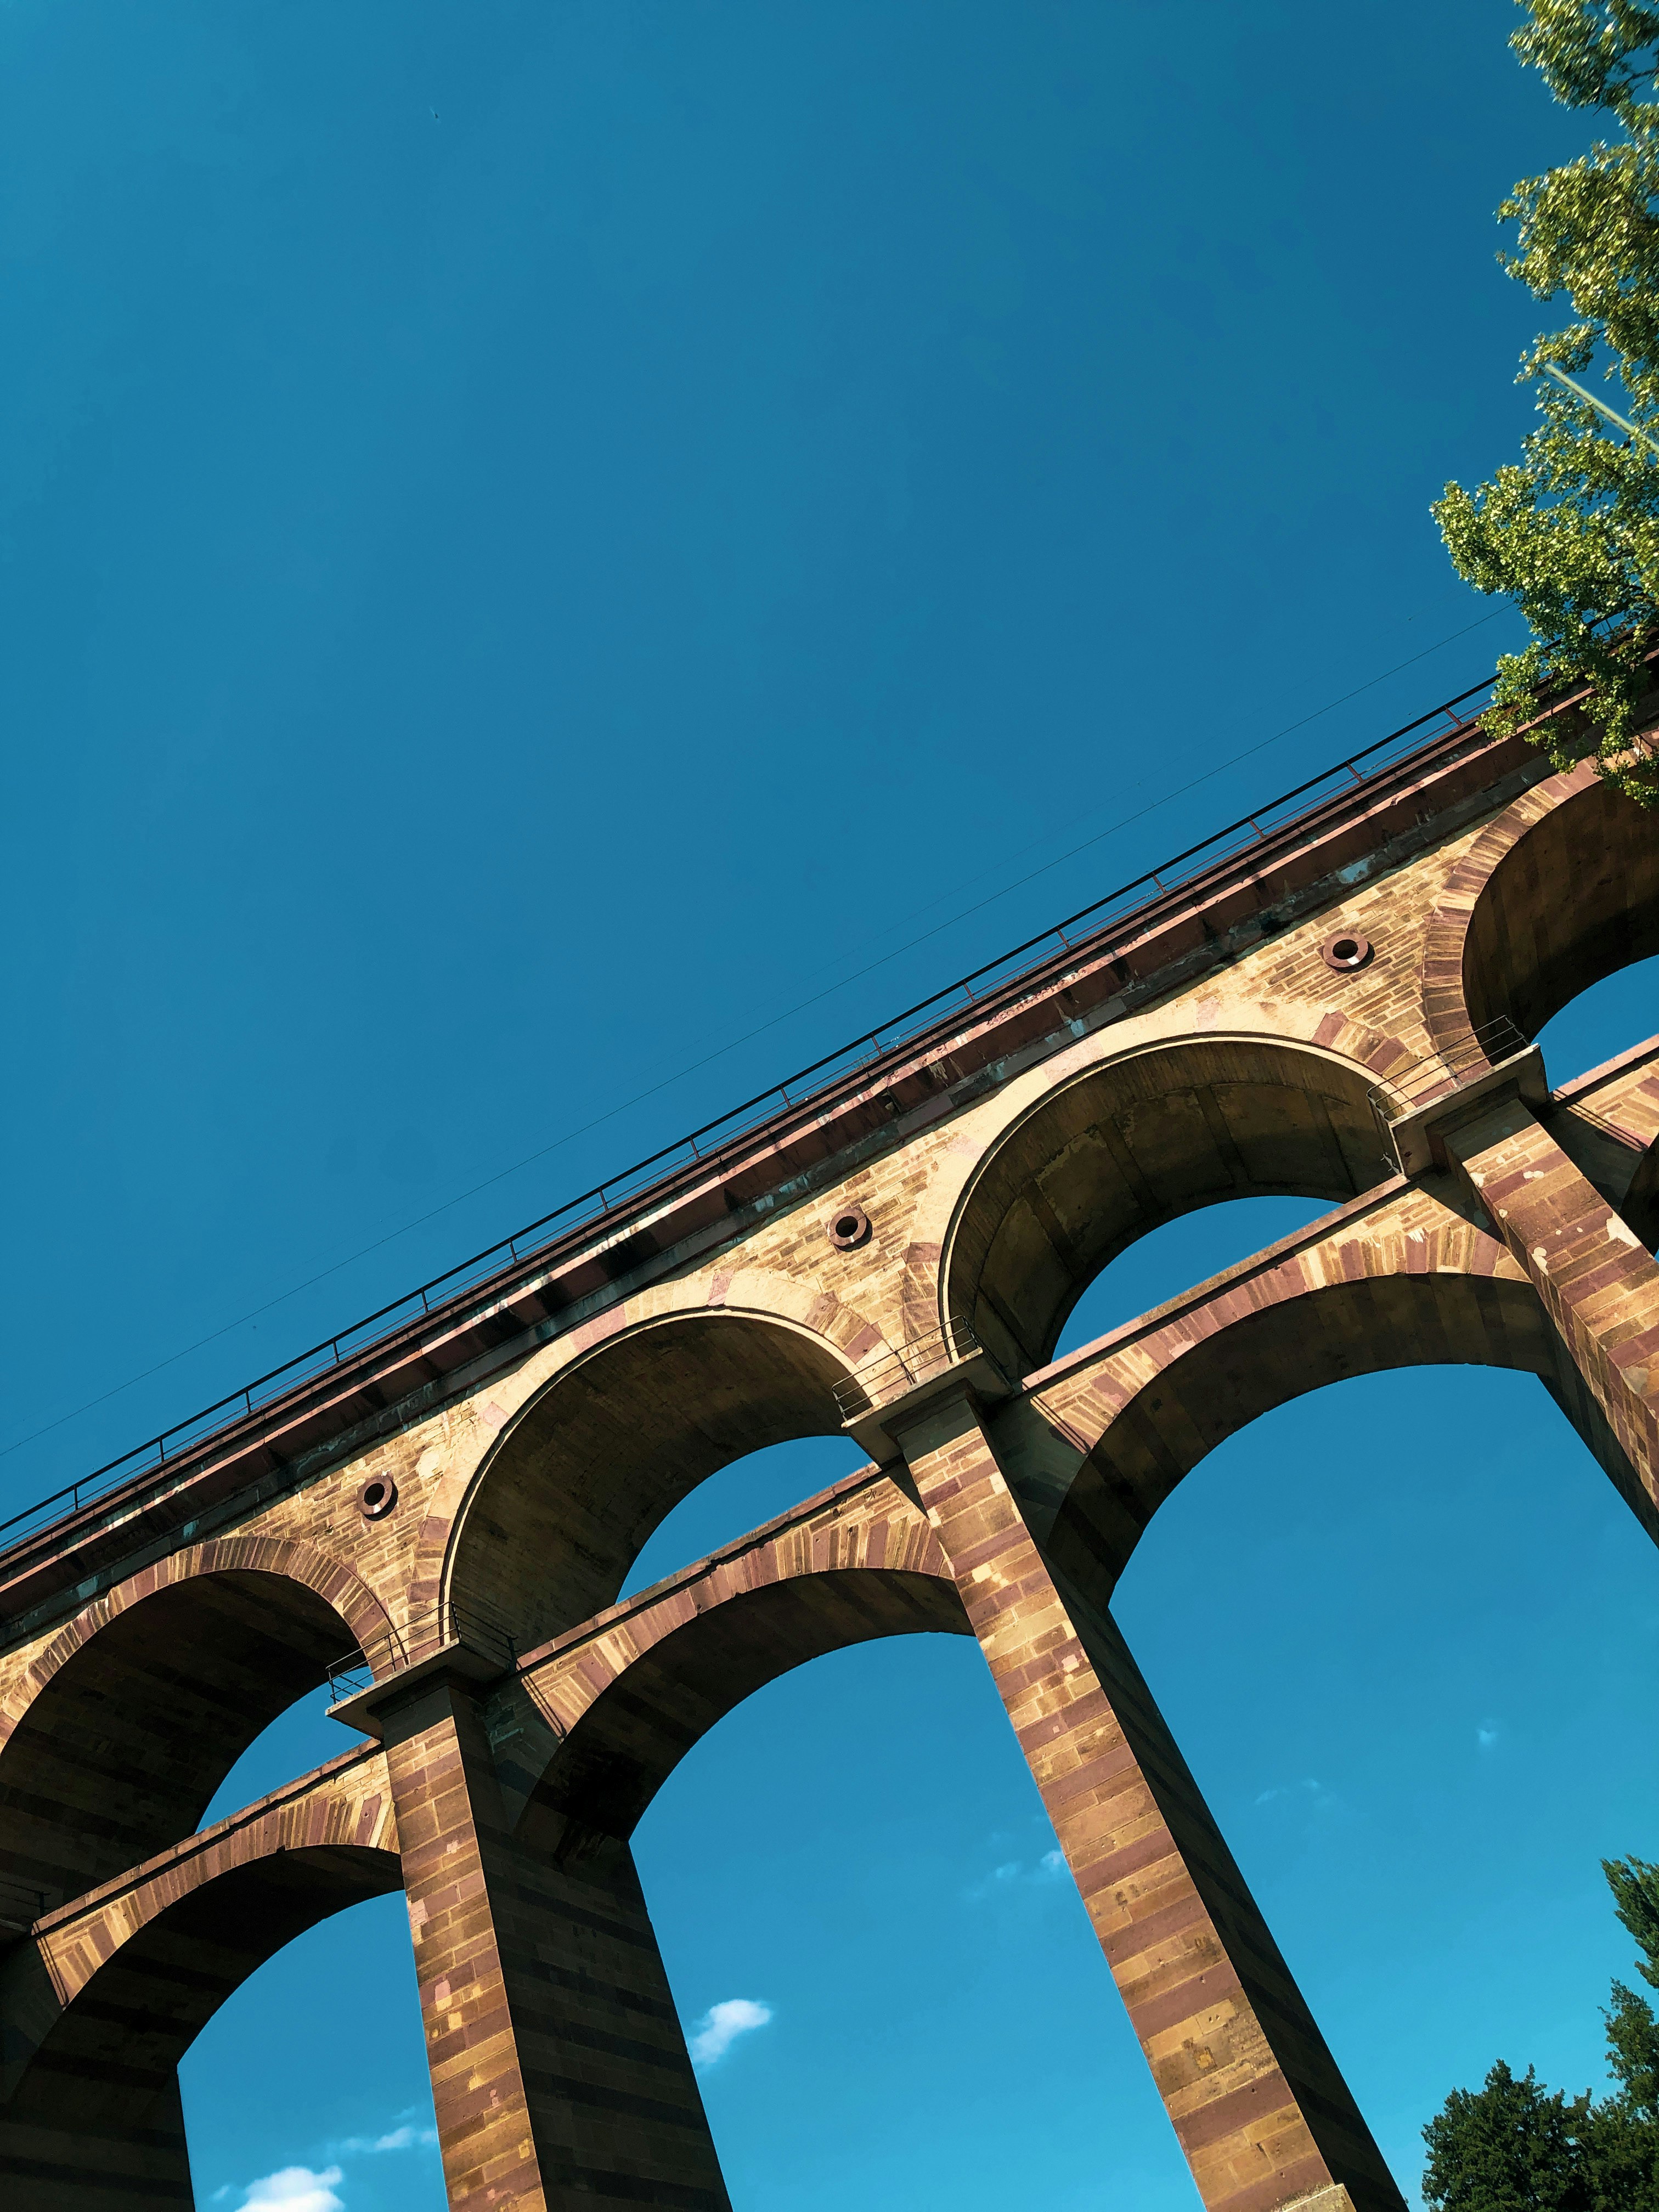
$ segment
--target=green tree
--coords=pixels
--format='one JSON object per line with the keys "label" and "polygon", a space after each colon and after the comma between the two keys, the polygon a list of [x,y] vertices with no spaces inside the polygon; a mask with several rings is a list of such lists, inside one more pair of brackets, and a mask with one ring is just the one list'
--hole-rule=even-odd
{"label": "green tree", "polygon": [[1537,2082],[1532,2068],[1519,2080],[1501,2060],[1491,2070],[1480,2092],[1455,2091],[1423,2132],[1430,2151],[1423,2184],[1425,2199],[1442,2212],[1595,2212],[1585,2166],[1583,2135],[1589,2104],[1588,2095],[1568,2103],[1561,2092],[1551,2095]]}
{"label": "green tree", "polygon": [[[1659,2209],[1659,2021],[1648,2001],[1619,1980],[1612,1985],[1612,2004],[1604,2014],[1610,2073],[1620,2087],[1606,2103],[1598,2126],[1595,2158],[1599,2191],[1606,2202]],[[1602,1870],[1613,1893],[1618,1917],[1641,1949],[1637,1970],[1650,1987],[1659,1988],[1659,1868],[1633,1857],[1622,1861],[1602,1861]]]}
{"label": "green tree", "polygon": [[[1480,2091],[1455,2090],[1423,2132],[1429,2153],[1423,2187],[1425,2202],[1437,2212],[1659,2212],[1659,2021],[1643,1996],[1615,1980],[1609,2008],[1603,2014],[1613,2093],[1597,2104],[1588,2092],[1571,2100],[1539,2084],[1533,2069],[1518,2079],[1503,2061],[1492,2067]],[[1659,1988],[1659,1867],[1632,1857],[1601,1863],[1618,1917],[1639,1947],[1638,1973],[1651,1987]]]}
{"label": "green tree", "polygon": [[[1566,300],[1573,319],[1539,337],[1523,356],[1520,380],[1534,383],[1541,424],[1523,441],[1522,457],[1470,493],[1451,483],[1432,510],[1458,573],[1483,592],[1509,596],[1522,611],[1533,635],[1523,653],[1501,657],[1488,726],[1516,729],[1537,715],[1539,694],[1582,690],[1601,775],[1644,805],[1659,805],[1659,748],[1644,741],[1638,711],[1645,657],[1659,639],[1659,10],[1617,0],[1518,0],[1528,20],[1510,41],[1563,104],[1600,111],[1618,130],[1575,161],[1517,184],[1498,215],[1516,226],[1515,252],[1499,253],[1504,267],[1542,301]],[[1551,377],[1549,366],[1577,377],[1597,365],[1622,383],[1621,407],[1634,434],[1621,436],[1583,399]],[[1538,734],[1557,767],[1571,765],[1583,737],[1558,717]]]}

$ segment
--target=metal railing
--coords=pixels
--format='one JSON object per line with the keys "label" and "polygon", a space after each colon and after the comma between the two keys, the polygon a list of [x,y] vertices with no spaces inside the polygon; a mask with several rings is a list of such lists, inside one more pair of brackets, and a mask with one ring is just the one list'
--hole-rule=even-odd
{"label": "metal railing", "polygon": [[474,1600],[462,1601],[446,1599],[441,1616],[443,1642],[459,1643],[505,1673],[513,1667],[519,1650],[516,1628],[500,1610]]}
{"label": "metal railing", "polygon": [[371,1688],[380,1674],[370,1657],[359,1649],[354,1650],[329,1662],[327,1672],[330,1705],[337,1705],[348,1698],[355,1697]]}
{"label": "metal railing", "polygon": [[406,1662],[405,1645],[399,1632],[389,1624],[329,1664],[327,1672],[332,1705],[371,1687],[373,1683],[400,1670]]}
{"label": "metal railing", "polygon": [[965,1359],[981,1349],[977,1336],[967,1318],[954,1316],[939,1328],[877,1356],[833,1385],[835,1399],[844,1422],[852,1420]]}
{"label": "metal railing", "polygon": [[1383,1163],[1391,1174],[1398,1170],[1389,1133],[1391,1127],[1443,1092],[1449,1094],[1474,1076],[1524,1050],[1529,1040],[1506,1012],[1470,1029],[1443,1051],[1431,1051],[1404,1063],[1386,1075],[1367,1093],[1372,1115],[1384,1145]]}
{"label": "metal railing", "polygon": [[504,1615],[484,1604],[447,1599],[411,1632],[407,1641],[390,1625],[328,1664],[327,1675],[332,1705],[359,1695],[448,1645],[459,1643],[505,1674],[514,1663],[518,1648],[514,1632]]}
{"label": "metal railing", "polygon": [[15,1542],[25,1532],[69,1516],[105,1492],[173,1460],[310,1378],[385,1340],[475,1284],[547,1249],[570,1231],[636,1207],[675,1171],[705,1161],[756,1124],[808,1103],[823,1090],[957,1012],[969,1014],[985,1000],[1066,953],[1109,954],[1109,927],[1232,856],[1313,813],[1341,792],[1364,784],[1438,737],[1474,731],[1476,715],[1457,712],[1491,690],[1490,677],[1275,798],[742,1103],[200,1410],[1,1522],[0,1536]]}

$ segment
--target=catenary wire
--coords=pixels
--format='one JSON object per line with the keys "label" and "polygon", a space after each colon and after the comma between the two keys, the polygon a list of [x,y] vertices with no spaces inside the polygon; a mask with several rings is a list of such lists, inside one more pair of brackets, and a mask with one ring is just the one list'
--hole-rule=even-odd
{"label": "catenary wire", "polygon": [[[43,1438],[337,1274],[685,1079],[1074,858],[1152,814],[1504,613],[1500,607],[1206,770],[947,918],[915,935],[775,1016],[477,1182],[357,1249],[232,1321],[0,1449],[0,1460]],[[950,896],[948,892],[906,917],[913,921]],[[1021,850],[1035,850],[1038,840]]]}

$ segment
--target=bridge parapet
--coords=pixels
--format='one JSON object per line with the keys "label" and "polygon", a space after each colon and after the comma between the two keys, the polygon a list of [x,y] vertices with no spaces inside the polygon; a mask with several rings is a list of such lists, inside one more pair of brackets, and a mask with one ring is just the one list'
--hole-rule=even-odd
{"label": "bridge parapet", "polygon": [[[296,1384],[0,1554],[0,2024],[21,2065],[0,2095],[0,2144],[40,2174],[42,2212],[71,2212],[95,2185],[179,2196],[185,2166],[172,2067],[196,2014],[155,1996],[198,1958],[204,2002],[247,1970],[240,1916],[273,1932],[400,1882],[409,1899],[451,2204],[726,2201],[627,1839],[674,1762],[741,1698],[804,1660],[862,1639],[914,1632],[975,1633],[1052,1814],[1206,2203],[1237,2212],[1398,2202],[1270,1939],[1230,1889],[1224,1851],[1109,1617],[1112,1586],[1161,1502],[1208,1450],[1273,1406],[1329,1381],[1407,1363],[1497,1364],[1537,1375],[1655,1534],[1659,1344],[1659,1039],[1547,1095],[1527,1039],[1571,991],[1659,945],[1659,842],[1594,783],[1464,725],[1113,915],[1108,930],[1058,945],[684,1162],[649,1190],[334,1353]],[[1317,1223],[1060,1361],[1052,1352],[1080,1292],[1135,1237],[1198,1206],[1273,1190],[1324,1199]],[[757,1448],[842,1431],[882,1462],[651,1589],[618,1599],[640,1547],[696,1484]],[[246,1740],[354,1648],[360,1668],[339,1711],[383,1738],[199,1837],[185,1833]],[[1386,1164],[1367,1097],[1378,1090],[1426,1118]],[[1218,1978],[1212,2019],[1176,1954],[1195,1942]],[[1520,1066],[1483,1026],[1505,1009],[1521,1030]],[[72,2066],[28,2063],[55,2037]]]}

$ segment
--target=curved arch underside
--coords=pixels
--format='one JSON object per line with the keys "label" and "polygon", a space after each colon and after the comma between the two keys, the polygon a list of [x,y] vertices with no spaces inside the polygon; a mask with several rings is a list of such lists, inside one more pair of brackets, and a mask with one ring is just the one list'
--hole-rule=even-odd
{"label": "curved arch underside", "polygon": [[715,1312],[665,1320],[613,1341],[551,1382],[504,1437],[463,1512],[449,1583],[453,1601],[500,1621],[522,1649],[553,1637],[614,1601],[631,1564],[663,1517],[702,1480],[748,1452],[805,1436],[837,1433],[841,1419],[832,1390],[847,1370],[825,1343],[799,1330],[746,1316]]}
{"label": "curved arch underside", "polygon": [[809,1572],[729,1596],[653,1644],[604,1689],[557,1748],[526,1808],[522,1832],[528,1838],[559,1832],[543,1825],[550,1814],[586,1832],[626,1839],[674,1766],[714,1726],[746,1698],[809,1660],[872,1639],[921,1632],[973,1634],[953,1582],[939,1575],[865,1566]]}
{"label": "curved arch underside", "polygon": [[[41,2212],[81,2212],[99,2203],[189,2204],[189,2175],[177,2086],[178,2062],[222,2003],[254,1972],[289,1942],[332,1914],[403,1885],[397,1852],[356,1845],[285,1850],[229,1869],[183,1896],[137,1930],[98,1967],[43,2033],[0,2104],[0,2171],[27,2177],[30,2190],[20,2201]],[[40,2014],[56,2008],[44,1969],[31,1945],[8,1973],[9,2012]],[[25,1972],[40,1985],[30,1994],[16,1987]]]}
{"label": "curved arch underside", "polygon": [[981,1340],[1024,1373],[1046,1362],[1073,1307],[1100,1271],[1131,1243],[1165,1221],[1206,1206],[1249,1195],[1293,1195],[1340,1202],[1376,1185],[1384,1175],[1364,1073],[1357,1067],[1273,1038],[1216,1038],[1137,1053],[1082,1076],[1042,1100],[993,1152],[966,1196],[949,1244],[941,1300],[946,1312],[969,1316]]}
{"label": "curved arch underside", "polygon": [[[1507,1277],[1449,1272],[1368,1276],[1279,1300],[1231,1321],[1187,1346],[1176,1334],[1152,1378],[1102,1410],[1095,1443],[1069,1474],[1047,1545],[1054,1562],[1097,1602],[1104,1602],[1159,1506],[1202,1458],[1261,1415],[1332,1382],[1408,1365],[1484,1364],[1536,1374],[1563,1398],[1564,1353],[1530,1285]],[[1038,1416],[1049,1396],[1074,1436],[1087,1418],[1087,1385],[1041,1393],[1032,1410]],[[1011,1474],[1035,1460],[1029,1426],[1024,1442],[1011,1430]],[[1144,1351],[1158,1359],[1156,1339]]]}
{"label": "curved arch underside", "polygon": [[238,1570],[206,1573],[167,1585],[127,1606],[98,1626],[40,1689],[0,1748],[0,1875],[60,1901],[97,1886],[194,1832],[210,1798],[239,1756],[270,1722],[319,1683],[355,1637],[339,1613],[313,1589],[280,1575]]}
{"label": "curved arch underside", "polygon": [[1659,952],[1659,842],[1652,816],[1595,778],[1539,817],[1499,859],[1476,898],[1463,945],[1462,982],[1469,1023],[1476,1028],[1508,1014],[1528,1038],[1583,991],[1625,966]]}

